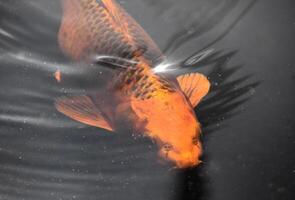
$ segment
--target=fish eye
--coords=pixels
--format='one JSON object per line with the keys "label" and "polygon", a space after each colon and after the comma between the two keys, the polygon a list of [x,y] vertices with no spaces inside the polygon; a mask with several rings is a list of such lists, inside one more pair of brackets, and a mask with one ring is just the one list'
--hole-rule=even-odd
{"label": "fish eye", "polygon": [[172,150],[173,146],[171,144],[167,143],[166,143],[163,145],[164,151],[168,151],[167,152],[171,150]]}

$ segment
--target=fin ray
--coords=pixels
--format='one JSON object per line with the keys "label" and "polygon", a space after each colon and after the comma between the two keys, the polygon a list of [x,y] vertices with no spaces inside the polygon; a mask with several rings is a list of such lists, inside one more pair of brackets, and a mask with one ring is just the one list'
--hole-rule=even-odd
{"label": "fin ray", "polygon": [[62,97],[56,100],[55,105],[57,110],[67,116],[75,120],[88,125],[106,129],[106,130],[113,131],[111,124],[105,115],[93,102],[90,97],[89,97],[85,95],[84,96],[66,97]]}
{"label": "fin ray", "polygon": [[190,101],[193,107],[195,107],[205,95],[209,92],[210,84],[208,80],[204,75],[197,73],[191,73],[189,74],[185,74],[177,77],[178,82],[182,90],[186,96]]}

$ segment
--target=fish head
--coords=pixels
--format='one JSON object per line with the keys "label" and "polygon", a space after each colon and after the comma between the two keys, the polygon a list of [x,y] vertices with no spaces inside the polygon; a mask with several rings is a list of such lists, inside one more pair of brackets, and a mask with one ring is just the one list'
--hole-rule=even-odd
{"label": "fish head", "polygon": [[[160,156],[169,160],[175,163],[177,167],[182,168],[192,167],[197,165],[201,162],[199,158],[202,152],[202,146],[200,140],[200,135],[201,131],[200,129],[200,125],[194,113],[192,108],[185,104],[183,105],[179,105],[180,103],[174,106],[183,106],[181,113],[176,114],[177,110],[175,112],[175,116],[173,116],[171,122],[165,123],[165,126],[169,126],[169,131],[166,132],[166,136],[160,136],[159,141],[159,145],[160,149],[159,152]],[[165,117],[169,119],[169,115]]]}
{"label": "fish head", "polygon": [[200,157],[202,150],[199,138],[200,134],[200,125],[195,115],[193,108],[185,97],[180,93],[175,92],[166,96],[164,95],[155,96],[146,101],[133,101],[132,104],[133,109],[139,118],[144,119],[146,123],[145,128],[148,136],[156,140],[159,147],[159,154],[162,158],[167,159],[175,163],[177,167],[181,168],[192,167],[200,163],[199,157]]}
{"label": "fish head", "polygon": [[176,164],[177,168],[187,168],[196,166],[201,162],[199,158],[202,152],[201,142],[200,144],[199,138],[192,138],[192,142],[182,143],[184,142],[178,142],[164,143],[160,145],[160,149],[159,153],[161,157],[169,160]]}

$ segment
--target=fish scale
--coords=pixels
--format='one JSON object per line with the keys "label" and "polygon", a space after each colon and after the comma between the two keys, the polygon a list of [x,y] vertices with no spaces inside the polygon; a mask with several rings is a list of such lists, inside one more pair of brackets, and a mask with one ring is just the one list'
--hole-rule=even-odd
{"label": "fish scale", "polygon": [[[163,54],[153,41],[137,23],[135,20],[128,15],[126,11],[113,1],[102,1],[90,0],[86,1],[74,0],[64,0],[63,6],[64,8],[64,14],[59,33],[59,42],[64,52],[71,57],[77,60],[89,60],[91,55],[105,55],[114,56],[131,59],[134,57],[140,56],[149,60],[154,64],[163,60]],[[73,15],[77,16],[73,19]]]}
{"label": "fish scale", "polygon": [[136,68],[131,67],[126,70],[121,71],[114,75],[113,80],[115,80],[113,84],[111,84],[110,88],[114,88],[116,90],[121,90],[125,94],[133,96],[138,99],[142,100],[149,99],[156,91],[160,92],[160,91],[168,93],[174,93],[177,89],[177,85],[168,82],[164,77],[160,77],[152,72],[152,71],[146,64],[142,63],[138,63]]}

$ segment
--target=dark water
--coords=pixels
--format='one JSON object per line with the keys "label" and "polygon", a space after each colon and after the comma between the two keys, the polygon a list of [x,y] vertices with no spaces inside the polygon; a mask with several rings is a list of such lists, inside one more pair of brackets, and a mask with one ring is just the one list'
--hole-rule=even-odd
{"label": "dark water", "polygon": [[[156,145],[146,137],[133,138],[131,132],[127,130],[119,133],[112,133],[77,123],[65,117],[56,111],[53,105],[54,99],[65,94],[79,94],[97,90],[103,87],[110,70],[96,66],[85,66],[72,63],[60,52],[56,39],[61,16],[60,1],[32,0],[23,1],[1,0],[0,5],[0,142],[0,200],[66,199],[215,199],[221,200],[238,199],[293,199],[295,169],[294,148],[295,143],[294,126],[294,90],[295,72],[294,63],[295,3],[290,0],[277,1],[273,0],[248,1],[228,0],[187,0],[183,1],[169,0],[128,0],[120,2],[128,11],[146,30],[172,60],[182,60],[203,49],[214,49],[214,53],[199,64],[203,67],[180,69],[174,73],[189,71],[201,71],[208,75],[212,84],[211,93],[196,110],[203,127],[203,137],[204,149],[203,164],[194,169],[182,170],[171,170],[171,165],[158,160]],[[61,84],[55,81],[53,74],[58,67],[64,74]]]}

